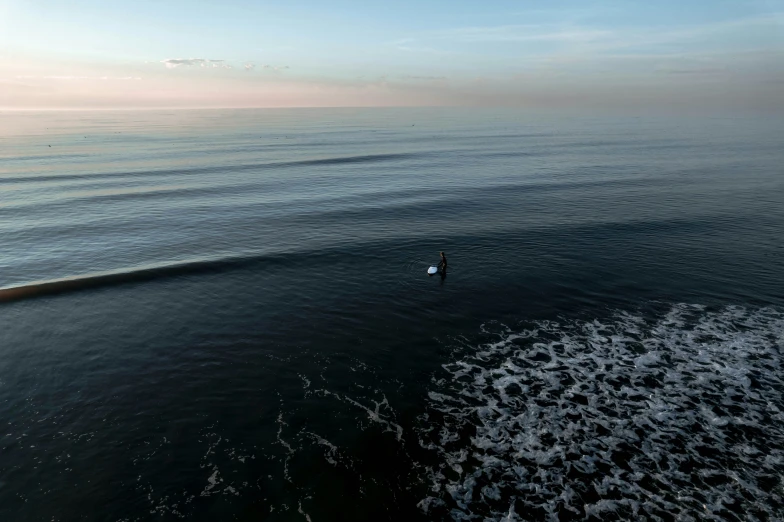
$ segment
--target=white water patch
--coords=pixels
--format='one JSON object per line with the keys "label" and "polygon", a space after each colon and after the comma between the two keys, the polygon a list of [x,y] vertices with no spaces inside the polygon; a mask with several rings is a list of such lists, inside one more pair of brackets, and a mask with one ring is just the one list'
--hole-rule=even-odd
{"label": "white water patch", "polygon": [[419,434],[421,447],[434,451],[440,463],[428,467],[431,494],[419,504],[430,517],[460,520],[781,520],[784,508],[784,313],[771,309],[751,310],[735,306],[711,312],[700,306],[679,305],[652,320],[623,312],[605,321],[537,322],[515,331],[504,329],[498,340],[461,353],[454,362],[444,365],[447,375],[434,381]]}
{"label": "white water patch", "polygon": [[[327,390],[318,390],[313,393],[319,393],[325,396],[332,396],[339,400],[350,404],[366,412],[368,420],[374,423],[384,426],[386,432],[393,432],[398,442],[403,442],[403,428],[388,416],[392,411],[387,399],[384,395],[382,401],[372,401],[376,407],[372,410],[367,406],[350,397],[341,395]],[[382,414],[381,409],[386,412]]]}
{"label": "white water patch", "polygon": [[304,516],[305,520],[308,522],[312,522],[311,517],[303,510],[301,502],[299,502],[298,507],[298,513]]}
{"label": "white water patch", "polygon": [[161,485],[154,489],[150,475],[156,471],[148,466],[150,462],[155,462],[155,458],[168,457],[172,456],[172,443],[165,435],[157,445],[145,440],[149,450],[133,459],[132,465],[140,467],[136,480],[135,488],[144,495],[149,505],[149,513],[163,517],[192,518],[194,511],[198,509],[198,497],[208,498],[217,496],[228,497],[239,497],[256,489],[254,484],[237,479],[237,472],[257,459],[256,449],[234,442],[216,432],[216,423],[208,426],[198,435],[197,443],[207,446],[198,463],[198,470],[194,475],[201,484],[198,489],[174,491],[165,489],[161,491]]}

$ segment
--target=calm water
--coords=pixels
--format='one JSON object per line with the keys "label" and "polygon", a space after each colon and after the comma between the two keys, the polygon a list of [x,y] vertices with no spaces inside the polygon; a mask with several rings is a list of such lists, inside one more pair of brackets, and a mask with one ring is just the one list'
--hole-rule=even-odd
{"label": "calm water", "polygon": [[[767,119],[622,117],[444,109],[0,113],[0,520],[581,520],[781,520],[784,506],[784,122]],[[443,249],[451,266],[445,279],[425,275]]]}

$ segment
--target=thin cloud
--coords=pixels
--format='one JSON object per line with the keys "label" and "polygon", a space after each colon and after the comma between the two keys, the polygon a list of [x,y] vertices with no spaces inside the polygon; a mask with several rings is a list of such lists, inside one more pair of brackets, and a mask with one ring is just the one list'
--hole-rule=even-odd
{"label": "thin cloud", "polygon": [[658,69],[658,72],[666,74],[700,75],[704,75],[721,74],[726,72],[726,69],[717,67],[715,68],[709,68],[662,68]]}
{"label": "thin cloud", "polygon": [[412,38],[403,38],[401,39],[395,40],[389,43],[394,46],[400,47],[401,46],[405,46],[408,44],[416,42],[416,40]]}
{"label": "thin cloud", "polygon": [[433,35],[442,39],[452,39],[467,42],[532,42],[539,41],[562,42],[592,42],[606,38],[612,35],[611,31],[587,28],[566,28],[538,25],[505,25],[507,26],[484,27],[472,27],[453,29]]}
{"label": "thin cloud", "polygon": [[140,77],[120,77],[98,76],[69,76],[16,76],[15,79],[40,79],[63,80],[109,80],[118,81],[133,80],[137,81],[143,79]]}
{"label": "thin cloud", "polygon": [[229,69],[231,66],[224,64],[225,60],[219,59],[220,60],[199,58],[190,58],[188,59],[166,59],[161,61],[167,69],[171,69],[186,66],[184,67],[198,66],[202,67],[225,68]]}
{"label": "thin cloud", "polygon": [[250,71],[254,69],[255,67],[256,66],[252,63],[246,63],[244,66],[244,67],[246,71]]}
{"label": "thin cloud", "polygon": [[423,76],[411,75],[407,75],[402,77],[405,79],[410,80],[435,81],[447,80],[447,76]]}
{"label": "thin cloud", "polygon": [[[418,45],[419,40],[412,38],[403,38],[387,42],[386,45],[394,46],[397,50],[411,53],[429,55],[438,55],[442,56],[450,53],[437,49],[428,46]],[[429,39],[426,35],[424,39]]]}
{"label": "thin cloud", "polygon": [[781,27],[782,13],[769,13],[761,15],[705,24],[668,27],[648,27],[640,28],[622,27],[609,29],[601,26],[556,23],[552,24],[520,24],[493,26],[462,27],[450,29],[424,32],[414,37],[403,38],[389,43],[401,50],[422,50],[428,43],[437,42],[470,43],[546,43],[576,47],[582,51],[607,52],[634,48],[653,47],[664,45],[681,45],[688,42],[696,43],[700,40],[728,31],[747,30],[762,27]]}

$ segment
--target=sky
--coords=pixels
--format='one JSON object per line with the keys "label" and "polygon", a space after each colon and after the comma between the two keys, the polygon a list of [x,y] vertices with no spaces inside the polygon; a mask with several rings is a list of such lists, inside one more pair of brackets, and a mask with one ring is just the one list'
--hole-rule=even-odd
{"label": "sky", "polygon": [[784,0],[603,0],[599,1],[523,0],[289,0],[285,2],[261,0],[0,0],[0,109],[60,109],[234,107],[413,106],[485,106],[689,109],[748,108],[765,111],[784,109]]}

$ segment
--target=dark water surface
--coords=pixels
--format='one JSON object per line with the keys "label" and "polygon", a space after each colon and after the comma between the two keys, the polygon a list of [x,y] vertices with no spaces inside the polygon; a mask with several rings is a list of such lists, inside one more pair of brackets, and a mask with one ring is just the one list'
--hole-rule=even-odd
{"label": "dark water surface", "polygon": [[[0,520],[584,520],[781,520],[784,513],[784,124],[776,119],[621,117],[446,109],[0,113],[0,507]],[[444,249],[451,263],[446,279],[425,275]]]}

